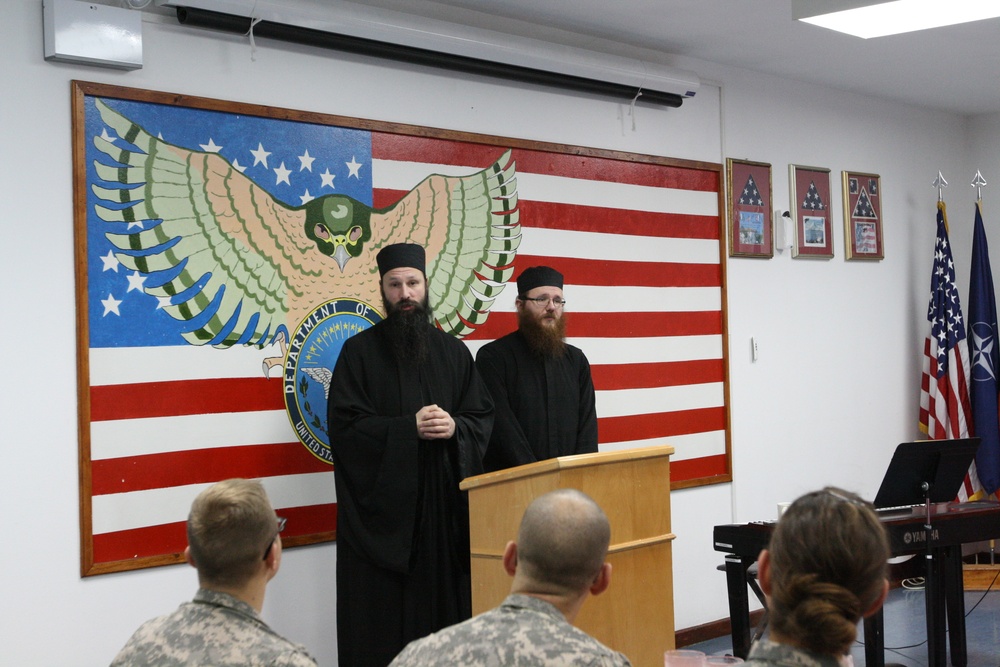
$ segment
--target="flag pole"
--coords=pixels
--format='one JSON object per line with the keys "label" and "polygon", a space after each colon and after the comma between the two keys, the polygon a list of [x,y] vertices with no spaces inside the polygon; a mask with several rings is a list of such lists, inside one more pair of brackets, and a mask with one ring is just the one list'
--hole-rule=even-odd
{"label": "flag pole", "polygon": [[937,188],[938,192],[938,202],[943,202],[943,188],[949,186],[943,175],[939,169],[937,176],[937,178],[933,181],[932,185]]}
{"label": "flag pole", "polygon": [[981,204],[982,198],[981,196],[982,188],[987,185],[987,183],[981,174],[980,170],[977,170],[976,174],[970,186],[977,188],[977,202],[980,206],[981,211]]}
{"label": "flag pole", "polygon": [[[979,208],[981,215],[982,209],[982,188],[987,185],[987,183],[981,174],[981,170],[978,169],[970,186],[977,188],[977,196],[976,203]],[[995,555],[995,539],[989,539],[990,557],[990,565],[992,566],[996,564]]]}

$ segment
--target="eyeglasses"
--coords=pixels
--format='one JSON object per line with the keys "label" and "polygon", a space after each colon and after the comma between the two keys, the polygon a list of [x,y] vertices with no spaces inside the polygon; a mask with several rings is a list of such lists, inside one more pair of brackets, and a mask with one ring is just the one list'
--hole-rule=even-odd
{"label": "eyeglasses", "polygon": [[523,301],[533,302],[535,304],[541,307],[545,307],[550,303],[557,309],[564,308],[567,302],[563,298],[556,296],[558,297],[518,297]]}
{"label": "eyeglasses", "polygon": [[263,560],[267,559],[270,553],[274,543],[279,535],[284,529],[287,522],[287,518],[283,517],[277,517],[277,531],[274,537],[270,542],[267,548],[264,553]]}

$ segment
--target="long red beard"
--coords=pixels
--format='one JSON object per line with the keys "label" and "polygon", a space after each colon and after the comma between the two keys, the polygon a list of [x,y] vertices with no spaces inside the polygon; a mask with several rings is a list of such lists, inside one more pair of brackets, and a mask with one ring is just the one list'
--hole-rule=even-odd
{"label": "long red beard", "polygon": [[566,314],[555,320],[555,326],[546,326],[526,312],[522,311],[518,313],[519,329],[531,350],[540,356],[554,358],[562,356],[565,352]]}

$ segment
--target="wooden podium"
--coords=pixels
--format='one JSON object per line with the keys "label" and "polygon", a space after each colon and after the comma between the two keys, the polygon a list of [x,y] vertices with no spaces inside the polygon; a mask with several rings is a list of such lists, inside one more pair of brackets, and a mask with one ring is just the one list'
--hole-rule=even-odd
{"label": "wooden podium", "polygon": [[610,589],[588,600],[574,624],[605,644],[625,654],[636,667],[661,667],[664,651],[675,648],[671,556],[669,458],[675,449],[670,445],[645,448],[562,457],[468,478],[462,481],[461,489],[469,491],[473,614],[478,614],[499,605],[510,591],[511,579],[504,571],[501,560],[506,543],[515,538],[523,512],[534,498],[558,488],[577,488],[593,498],[607,514],[611,528],[611,541],[607,561],[613,565]]}

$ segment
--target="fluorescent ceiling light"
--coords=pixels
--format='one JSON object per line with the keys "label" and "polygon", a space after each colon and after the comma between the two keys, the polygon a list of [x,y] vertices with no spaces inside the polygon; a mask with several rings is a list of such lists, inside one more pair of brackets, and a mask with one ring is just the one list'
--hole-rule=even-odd
{"label": "fluorescent ceiling light", "polygon": [[[793,17],[799,20],[866,39],[982,20],[1000,16],[1000,3],[996,0],[899,0],[859,6],[857,1],[840,2],[797,0],[793,6]],[[850,8],[837,11],[829,11],[837,5]]]}

